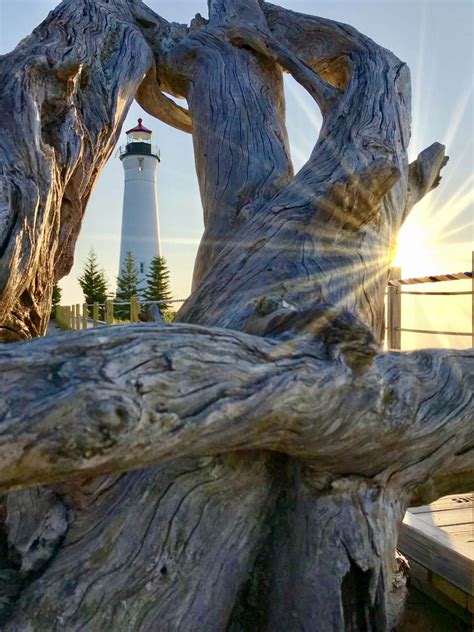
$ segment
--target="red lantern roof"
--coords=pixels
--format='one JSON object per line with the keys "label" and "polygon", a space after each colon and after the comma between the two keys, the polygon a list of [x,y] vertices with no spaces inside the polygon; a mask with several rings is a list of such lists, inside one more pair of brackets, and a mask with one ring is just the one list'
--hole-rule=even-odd
{"label": "red lantern roof", "polygon": [[152,131],[143,126],[142,123],[143,119],[139,117],[138,121],[138,125],[134,128],[131,129],[126,132],[126,134],[134,133],[135,132],[139,132],[152,134]]}

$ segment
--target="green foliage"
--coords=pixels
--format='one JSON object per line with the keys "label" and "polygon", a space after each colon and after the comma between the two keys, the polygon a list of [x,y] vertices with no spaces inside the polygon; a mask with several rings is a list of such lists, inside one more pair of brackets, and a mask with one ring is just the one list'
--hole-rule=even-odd
{"label": "green foliage", "polygon": [[148,273],[146,277],[147,281],[147,286],[144,293],[145,299],[149,301],[166,301],[158,306],[162,314],[166,321],[170,320],[167,317],[170,313],[172,303],[166,302],[172,300],[172,295],[170,287],[170,274],[164,257],[155,256],[152,261]]}
{"label": "green foliage", "polygon": [[117,300],[129,301],[132,296],[138,295],[141,290],[139,279],[139,275],[135,260],[131,252],[127,252],[126,258],[119,275],[117,279],[117,291],[116,296]]}
{"label": "green foliage", "polygon": [[[125,261],[121,269],[120,274],[117,279],[117,288],[116,297],[117,301],[130,301],[131,297],[136,296],[140,293],[142,289],[140,284],[139,275],[135,260],[131,252],[127,252]],[[117,306],[113,313],[120,319],[128,319],[130,315],[130,306]]]}
{"label": "green foliage", "polygon": [[55,313],[56,307],[60,305],[61,301],[62,294],[62,290],[61,289],[57,283],[56,282],[53,286],[52,295],[52,301],[51,316],[54,317]]}
{"label": "green foliage", "polygon": [[[104,303],[107,297],[108,287],[108,283],[103,270],[99,270],[97,262],[97,257],[92,247],[85,264],[83,273],[78,279],[80,285],[83,292],[86,303],[90,305],[95,302]],[[89,312],[92,312],[92,308],[89,308]]]}
{"label": "green foliage", "polygon": [[177,312],[172,310],[167,310],[163,315],[163,317],[166,323],[171,323],[174,321]]}

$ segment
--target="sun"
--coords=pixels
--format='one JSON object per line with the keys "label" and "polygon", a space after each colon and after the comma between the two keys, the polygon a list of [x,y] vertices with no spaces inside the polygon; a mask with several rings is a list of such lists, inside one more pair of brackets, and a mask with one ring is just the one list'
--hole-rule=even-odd
{"label": "sun", "polygon": [[474,203],[474,193],[471,187],[474,179],[474,175],[448,199],[440,203],[436,196],[422,200],[403,225],[398,235],[396,255],[393,261],[392,266],[401,267],[401,275],[405,278],[457,272],[468,269],[473,248],[472,237],[472,210]]}
{"label": "sun", "polygon": [[412,215],[401,228],[398,238],[396,255],[392,265],[401,267],[403,277],[410,277],[430,274],[435,270],[436,262],[434,255],[436,248],[432,242],[432,235],[427,225],[421,220],[420,216]]}

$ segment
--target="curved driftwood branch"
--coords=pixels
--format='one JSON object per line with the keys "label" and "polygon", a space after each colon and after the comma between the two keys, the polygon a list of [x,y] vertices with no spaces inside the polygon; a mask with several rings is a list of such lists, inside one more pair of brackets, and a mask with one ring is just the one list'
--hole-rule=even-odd
{"label": "curved driftwood branch", "polygon": [[294,54],[332,85],[340,90],[345,90],[352,74],[351,54],[362,50],[366,38],[355,29],[347,24],[340,24],[328,19],[299,13],[265,2],[263,8],[268,28],[279,43]]}
{"label": "curved driftwood branch", "polygon": [[210,2],[210,17],[208,22],[193,30],[167,57],[167,62],[183,86],[193,124],[193,139],[197,173],[203,205],[205,230],[196,259],[193,280],[193,289],[197,287],[208,270],[212,268],[216,257],[235,232],[235,228],[246,215],[250,206],[254,207],[273,197],[291,180],[293,173],[286,127],[282,73],[278,63],[247,49],[236,48],[229,39],[229,33],[238,26],[244,28],[249,21],[264,32],[266,28],[262,8],[257,0],[242,2],[219,3]]}
{"label": "curved driftwood branch", "polygon": [[422,482],[416,486],[413,490],[410,502],[410,506],[423,505],[428,504],[438,499],[443,496],[451,494],[462,494],[474,489],[474,447],[470,447],[472,443],[472,437],[470,437],[466,446],[459,451],[453,456],[451,454],[441,468],[439,472],[435,471]]}
{"label": "curved driftwood branch", "polygon": [[[126,114],[144,77],[156,61],[156,50],[151,50],[142,32],[147,31],[155,14],[139,1],[118,0],[113,2],[79,0],[75,2],[64,2],[27,38],[13,51],[0,59],[0,81],[3,86],[0,150],[0,341],[23,339],[43,334],[49,318],[53,283],[69,272],[72,266],[74,246],[93,184],[114,149]],[[179,25],[172,25],[159,18],[153,32],[159,42],[162,56],[187,32]]]}
{"label": "curved driftwood branch", "polygon": [[[349,26],[292,12],[257,0],[209,0],[209,21],[197,15],[189,27],[168,23],[138,0],[65,0],[29,39],[0,61],[0,71],[10,95],[2,121],[10,131],[22,123],[23,139],[6,132],[0,141],[1,324],[3,340],[25,338],[45,331],[52,280],[68,271],[86,200],[97,174],[112,149],[133,96],[163,120],[192,133],[206,229],[196,262],[193,293],[177,317],[195,325],[127,327],[3,347],[0,356],[0,483],[4,489],[61,480],[52,492],[14,492],[4,505],[6,543],[18,558],[0,576],[0,624],[7,630],[39,629],[190,630],[306,629],[318,621],[329,632],[390,629],[387,599],[399,522],[411,497],[418,502],[472,482],[472,352],[439,351],[384,355],[376,348],[383,328],[383,299],[393,244],[408,209],[437,183],[445,152],[438,144],[421,153],[416,165],[408,166],[407,147],[410,134],[410,83],[408,69],[396,56]],[[282,67],[290,71],[313,95],[323,111],[322,131],[308,162],[294,178],[286,133]],[[188,99],[189,112],[167,99],[165,94]],[[123,474],[118,472],[157,463],[157,467]],[[83,479],[107,471],[114,475]]]}
{"label": "curved driftwood branch", "polygon": [[[263,293],[272,300],[288,303],[297,307],[322,302],[341,305],[356,313],[380,336],[382,332],[383,300],[391,254],[401,224],[407,196],[408,168],[407,151],[410,129],[410,95],[409,74],[405,64],[354,29],[324,19],[305,16],[264,4],[263,9],[273,38],[317,72],[319,64],[335,69],[335,75],[323,77],[328,83],[343,88],[334,107],[325,113],[320,136],[308,162],[292,180],[263,205],[257,199],[244,208],[237,222],[226,226],[226,243],[209,262],[208,271],[182,309],[178,318],[209,324],[220,324],[237,329],[241,328]],[[201,161],[206,164],[206,178],[213,172],[215,155],[203,150]],[[204,204],[222,202],[222,197],[214,191],[202,191]],[[229,158],[225,147],[219,147],[219,160],[228,165]],[[235,191],[229,179],[224,196],[235,200]],[[330,64],[327,58],[343,60]],[[350,283],[344,274],[350,271]]]}
{"label": "curved driftwood branch", "polygon": [[318,75],[311,67],[307,65],[288,49],[281,45],[269,32],[263,31],[254,26],[232,26],[226,31],[231,42],[239,46],[250,46],[254,51],[271,59],[293,75],[296,81],[308,91],[321,109],[324,114],[335,104],[342,93],[322,79]]}
{"label": "curved driftwood branch", "polygon": [[441,171],[447,163],[449,159],[445,154],[445,146],[439,143],[434,143],[424,150],[418,155],[417,160],[410,164],[409,171],[407,202],[404,217],[405,219],[411,210],[424,196],[438,186],[441,180]]}
{"label": "curved driftwood branch", "polygon": [[146,112],[165,123],[170,125],[175,128],[188,133],[192,133],[192,120],[188,110],[177,104],[160,90],[156,75],[156,68],[152,68],[147,74],[145,78],[140,85],[136,95],[136,99],[139,104]]}
{"label": "curved driftwood branch", "polygon": [[[403,479],[400,489],[406,490],[443,468],[445,485],[449,477],[449,455],[465,454],[474,472],[473,434],[469,425],[474,413],[474,352],[432,351],[407,354],[383,354],[359,365],[343,344],[323,345],[325,332],[288,341],[272,341],[233,332],[182,325],[164,327],[141,325],[67,336],[60,341],[46,340],[0,348],[1,443],[0,456],[0,488],[4,491],[17,487],[50,483],[74,476],[133,469],[182,458],[261,449],[282,452],[311,462],[313,473],[348,474],[375,479]],[[340,359],[327,358],[328,349]],[[28,381],[28,392],[21,388]]]}

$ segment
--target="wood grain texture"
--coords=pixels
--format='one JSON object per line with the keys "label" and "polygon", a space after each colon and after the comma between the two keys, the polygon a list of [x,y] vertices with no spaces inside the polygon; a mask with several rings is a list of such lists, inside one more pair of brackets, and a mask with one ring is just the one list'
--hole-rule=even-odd
{"label": "wood grain texture", "polygon": [[421,519],[419,515],[407,512],[400,531],[399,546],[406,555],[447,580],[467,593],[472,595],[473,591],[472,579],[474,568],[474,564],[469,552],[472,548],[452,540],[450,536],[437,526]]}
{"label": "wood grain texture", "polygon": [[[325,82],[346,87],[341,96],[324,111],[323,127],[309,161],[292,180],[269,200],[259,204],[253,203],[241,220],[227,228],[225,246],[200,284],[180,312],[179,319],[218,324],[240,329],[262,295],[298,307],[324,301],[344,307],[355,313],[380,337],[382,330],[383,298],[391,255],[407,204],[408,172],[407,148],[410,130],[410,85],[408,68],[391,53],[351,28],[324,19],[298,14],[265,4],[264,10],[272,37],[311,68],[316,69],[325,60]],[[207,154],[206,176],[233,164],[228,148],[222,146],[218,153]],[[203,206],[218,203],[214,189],[207,194],[203,191]],[[333,68],[327,57],[341,59]],[[222,199],[231,194],[230,190],[221,194]]]}
{"label": "wood grain texture", "polygon": [[[331,21],[293,13],[264,3],[263,8],[271,34],[283,48],[298,57],[325,80],[344,94],[321,107],[324,117],[322,130],[309,161],[293,179],[264,204],[253,203],[233,226],[227,227],[226,243],[202,279],[195,279],[194,292],[179,314],[178,319],[273,335],[275,322],[283,322],[289,335],[317,328],[318,312],[314,305],[334,306],[335,311],[347,309],[370,327],[378,339],[382,334],[383,299],[391,254],[407,203],[408,179],[407,149],[410,130],[410,85],[408,68],[392,54],[351,28]],[[384,597],[376,599],[376,590],[357,598],[368,606],[359,613],[353,602],[344,614],[341,583],[330,572],[318,575],[321,592],[330,595],[325,603],[306,598],[307,583],[287,577],[286,589],[292,591],[298,622],[332,621],[336,630],[344,617],[350,629],[359,629],[362,624],[375,629],[390,625]],[[342,561],[349,562],[346,550],[351,543],[334,533],[323,538],[309,528],[303,536],[309,566],[323,559],[333,571],[334,547],[339,547]],[[339,507],[342,498],[333,492],[332,500],[315,493],[312,503],[290,505],[291,524],[317,524],[328,506]],[[348,583],[361,581],[361,575],[377,577],[386,588],[390,583],[390,571],[373,549],[372,564],[362,564],[363,554],[348,564]],[[354,499],[350,497],[344,511],[348,532],[359,533],[361,516],[352,513]],[[306,484],[297,474],[291,478],[282,476],[281,489],[290,488],[289,497],[297,497]],[[217,165],[233,165],[225,147],[208,161],[206,173],[214,173]],[[237,29],[239,46],[250,44],[261,58],[265,53],[265,47]],[[388,550],[394,542],[389,529],[381,529],[375,537],[380,550]],[[270,546],[276,537],[278,554],[283,556],[284,546],[275,531],[269,536]],[[279,613],[271,622],[282,621],[282,630],[293,615]],[[371,487],[366,496],[377,495],[378,490]],[[209,199],[204,194],[202,203],[205,209]],[[264,57],[271,64],[272,54]],[[359,327],[352,322],[351,332]]]}
{"label": "wood grain texture", "polygon": [[[188,26],[168,23],[138,0],[65,0],[29,38],[0,63],[21,108],[4,121],[10,130],[19,119],[28,123],[23,146],[7,131],[0,142],[9,161],[1,214],[5,237],[1,263],[3,340],[26,338],[45,331],[51,282],[68,271],[88,194],[117,137],[134,94],[147,111],[179,129],[192,132],[206,229],[196,262],[192,294],[173,326],[135,325],[4,347],[0,352],[1,479],[5,489],[50,482],[57,527],[41,551],[38,573],[22,573],[20,557],[8,563],[0,580],[5,630],[278,630],[388,630],[397,616],[386,604],[392,578],[392,555],[402,514],[411,498],[428,503],[438,491],[467,489],[474,470],[472,353],[431,351],[408,354],[380,354],[383,300],[391,253],[399,229],[410,207],[438,183],[445,149],[436,143],[408,166],[407,148],[410,131],[410,83],[408,68],[391,53],[351,27],[254,0],[209,0],[209,20],[198,15]],[[308,164],[294,177],[286,132],[282,70],[288,71],[313,95],[325,118]],[[10,496],[1,514],[14,528],[2,538],[6,550],[17,538],[25,566],[39,564],[27,543],[49,532],[42,493],[29,496],[31,510],[23,514]],[[189,109],[178,107],[167,95],[187,98]],[[42,70],[28,75],[29,62],[37,60]],[[26,164],[19,184],[15,163]]]}
{"label": "wood grain texture", "polygon": [[[171,326],[138,325],[68,335],[57,361],[51,358],[52,339],[2,347],[0,368],[5,367],[2,398],[6,403],[8,428],[24,428],[18,442],[23,456],[19,460],[9,432],[2,458],[8,477],[35,474],[41,483],[172,460],[176,465],[121,477],[106,484],[115,510],[81,500],[66,539],[99,519],[101,539],[81,536],[70,564],[61,552],[44,575],[23,593],[14,621],[17,626],[32,620],[47,622],[55,611],[65,629],[77,629],[87,619],[94,628],[113,624],[125,629],[165,622],[163,629],[173,629],[185,614],[160,596],[163,583],[182,604],[193,598],[189,621],[199,617],[204,629],[221,629],[228,619],[237,626],[263,618],[269,629],[288,629],[302,621],[334,620],[334,629],[341,629],[353,616],[353,629],[386,627],[385,595],[391,575],[389,552],[394,548],[408,489],[443,465],[449,478],[444,416],[439,407],[449,394],[451,423],[449,452],[462,451],[472,433],[466,420],[472,419],[473,354],[448,352],[403,354],[382,354],[364,369],[328,355],[325,340],[307,336],[287,342],[187,325]],[[154,507],[153,530],[169,518],[169,509],[160,500],[163,476],[171,487],[168,497],[172,507],[186,505],[186,513],[179,512],[178,524],[192,535],[179,557],[179,573],[168,571],[177,564],[176,554],[162,553],[137,523],[137,501],[140,518]],[[245,593],[234,607],[242,577],[249,566],[266,579],[265,601],[249,609]],[[213,498],[202,518],[203,496],[186,492],[196,470],[202,472],[202,495]],[[296,457],[281,467],[256,449],[279,451]],[[27,366],[32,384],[28,402],[17,398],[19,381],[24,379]],[[126,546],[134,560],[125,576],[115,556]],[[211,588],[224,560],[229,566],[221,593]],[[105,548],[103,514],[111,530],[120,532],[111,549]],[[209,566],[213,549],[207,540],[210,528],[219,544],[219,564]],[[262,539],[273,552],[262,561],[251,552]],[[207,573],[209,588],[190,569],[196,564]],[[66,484],[58,489],[71,501],[78,493]],[[52,595],[68,590],[68,609]],[[108,588],[112,576],[124,586],[124,593]],[[29,426],[32,398],[35,402],[35,429]],[[157,556],[155,566],[144,565],[152,549]],[[365,587],[351,602],[355,580]],[[414,419],[405,409],[409,401],[419,412]],[[363,520],[372,535],[353,528]],[[73,595],[64,583],[64,572],[75,587]],[[209,456],[234,451],[236,459]],[[220,548],[235,536],[240,546]],[[236,505],[220,503],[231,493]],[[87,560],[87,581],[82,567],[76,560]],[[41,406],[39,393],[48,393],[48,402]],[[136,581],[146,567],[148,582]],[[219,600],[219,606],[209,610],[209,600]],[[392,382],[404,367],[403,381]],[[266,599],[275,605],[262,613]],[[107,583],[100,579],[110,564]],[[120,524],[134,525],[122,532]],[[439,374],[443,389],[433,378]],[[349,392],[352,406],[345,405]]]}
{"label": "wood grain texture", "polygon": [[[323,334],[277,341],[224,330],[185,325],[169,326],[144,324],[76,333],[57,339],[43,339],[21,345],[5,345],[0,348],[0,428],[3,434],[0,455],[0,487],[3,491],[107,471],[130,469],[177,459],[260,449],[280,452],[312,462],[313,472],[350,473],[392,483],[405,490],[440,467],[449,476],[449,464],[440,464],[451,453],[464,452],[472,435],[474,351],[450,351],[380,354],[360,366],[346,348],[329,348]],[[21,389],[26,378],[30,390]],[[449,400],[449,414],[444,401]]]}
{"label": "wood grain texture", "polygon": [[[111,154],[118,139],[123,121],[144,76],[154,64],[154,55],[141,32],[139,23],[132,11],[144,6],[140,2],[79,0],[60,4],[33,33],[22,41],[14,51],[0,58],[0,81],[3,85],[0,148],[0,341],[12,341],[44,334],[49,316],[53,283],[67,274],[72,267],[74,247],[93,184]],[[161,19],[155,34],[170,48],[173,43],[173,27]],[[149,9],[142,8],[142,13],[154,15]],[[177,39],[182,31],[176,24]]]}
{"label": "wood grain texture", "polygon": [[257,0],[246,2],[210,3],[210,22],[193,32],[174,50],[168,61],[176,70],[185,71],[187,80],[186,96],[193,121],[193,140],[197,173],[203,205],[205,230],[196,259],[193,282],[193,291],[208,271],[214,269],[216,257],[254,207],[273,197],[293,176],[285,119],[285,108],[281,70],[276,63],[242,48],[238,49],[229,40],[229,33],[239,25],[248,24],[248,15],[252,15],[251,23],[265,28],[265,18]]}

